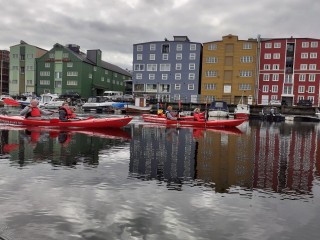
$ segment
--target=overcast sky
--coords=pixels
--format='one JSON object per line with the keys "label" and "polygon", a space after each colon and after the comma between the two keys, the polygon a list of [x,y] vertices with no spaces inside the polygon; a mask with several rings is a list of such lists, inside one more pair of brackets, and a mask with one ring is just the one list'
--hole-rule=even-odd
{"label": "overcast sky", "polygon": [[256,38],[259,33],[263,37],[301,37],[320,38],[320,0],[314,0],[187,0],[34,0],[30,1],[24,0],[0,0],[1,21],[0,28],[0,49],[9,50],[10,46],[17,45],[22,39],[29,44],[50,50],[56,42],[64,45],[70,43],[80,45],[81,50],[85,52],[90,49],[101,49],[103,60],[119,66],[125,69],[132,69],[132,60],[133,44],[154,41],[160,41],[166,38],[173,41],[173,36],[182,35],[188,36],[191,41],[201,43],[219,40],[225,35],[231,34],[238,35],[240,39]]}

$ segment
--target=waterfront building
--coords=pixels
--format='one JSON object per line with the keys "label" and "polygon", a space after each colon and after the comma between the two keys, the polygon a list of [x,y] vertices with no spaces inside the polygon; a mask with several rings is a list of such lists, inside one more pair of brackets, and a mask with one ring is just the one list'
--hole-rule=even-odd
{"label": "waterfront building", "polygon": [[9,66],[10,60],[9,56],[10,52],[7,50],[0,50],[0,94],[7,93],[9,92]]}
{"label": "waterfront building", "polygon": [[19,44],[10,47],[10,70],[9,77],[10,81],[9,86],[9,94],[14,96],[14,95],[18,96],[24,93],[31,93],[35,92],[36,72],[36,59],[40,57],[45,54],[47,50],[40,48],[36,46],[30,45],[25,42],[21,40]]}
{"label": "waterfront building", "polygon": [[264,38],[258,38],[259,58],[259,79],[257,89],[258,104],[268,105],[271,100],[278,100],[283,103],[289,105],[297,105],[299,100],[311,100],[314,106],[319,106],[319,88],[320,76],[319,71],[320,67],[320,63],[319,59],[320,55],[320,40],[311,38],[292,38],[274,38],[270,39]]}
{"label": "waterfront building", "polygon": [[255,101],[254,96],[257,72],[257,39],[239,40],[237,36],[231,34],[222,37],[222,41],[212,41],[203,43],[201,83],[201,96],[202,102],[211,102],[215,100],[221,100],[225,101],[229,104],[237,104],[243,95],[244,102],[252,104]]}
{"label": "waterfront building", "polygon": [[73,93],[79,93],[83,98],[87,98],[91,96],[102,95],[104,91],[108,90],[125,92],[125,82],[131,79],[131,73],[117,66],[102,60],[102,53],[100,49],[93,50],[89,50],[85,53],[80,50],[80,46],[75,44],[67,44],[66,46],[56,43],[50,51],[37,60],[37,94],[48,93],[64,94]]}
{"label": "waterfront building", "polygon": [[194,102],[199,102],[200,84],[200,78],[202,43],[191,42],[187,36],[174,36],[173,42],[166,39],[163,41],[157,41],[134,44],[133,47],[133,78],[132,82],[133,86],[133,93],[137,96],[143,96],[160,101],[173,101]]}

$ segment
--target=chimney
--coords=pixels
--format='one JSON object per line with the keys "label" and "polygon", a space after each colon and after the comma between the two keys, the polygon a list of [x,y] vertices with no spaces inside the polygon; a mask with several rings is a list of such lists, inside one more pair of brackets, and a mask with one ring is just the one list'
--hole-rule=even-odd
{"label": "chimney", "polygon": [[87,59],[88,59],[94,63],[96,64],[94,65],[101,66],[101,50],[99,49],[95,50],[87,50]]}

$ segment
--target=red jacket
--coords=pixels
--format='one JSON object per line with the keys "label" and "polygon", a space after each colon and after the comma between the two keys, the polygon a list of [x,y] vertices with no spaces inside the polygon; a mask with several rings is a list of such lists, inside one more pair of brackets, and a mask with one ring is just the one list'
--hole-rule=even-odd
{"label": "red jacket", "polygon": [[34,117],[41,117],[41,113],[39,108],[37,107],[31,107],[31,111],[29,116]]}
{"label": "red jacket", "polygon": [[77,116],[68,108],[64,107],[60,107],[60,109],[62,109],[67,113],[66,116],[67,119],[74,118]]}

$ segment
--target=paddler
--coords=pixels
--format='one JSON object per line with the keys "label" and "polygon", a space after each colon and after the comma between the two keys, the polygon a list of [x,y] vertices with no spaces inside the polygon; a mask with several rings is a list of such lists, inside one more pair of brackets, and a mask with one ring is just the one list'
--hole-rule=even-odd
{"label": "paddler", "polygon": [[51,112],[43,110],[38,107],[38,100],[34,99],[33,98],[30,102],[30,105],[25,107],[20,113],[20,115],[25,116],[25,118],[32,119],[41,119],[41,116],[44,115],[51,115],[55,112]]}

